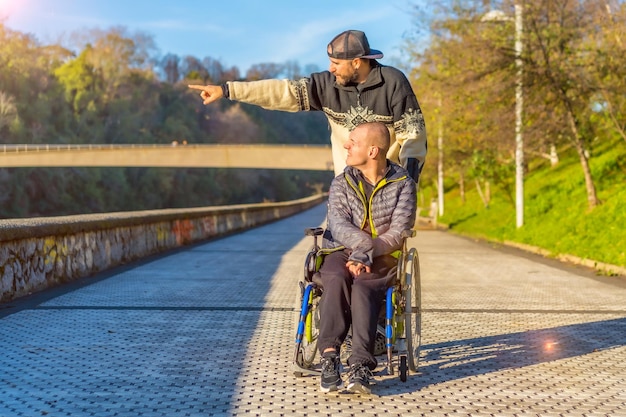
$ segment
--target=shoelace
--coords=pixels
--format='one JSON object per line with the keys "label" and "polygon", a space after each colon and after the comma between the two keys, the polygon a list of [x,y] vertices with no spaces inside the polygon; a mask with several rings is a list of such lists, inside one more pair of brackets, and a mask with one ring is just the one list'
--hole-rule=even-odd
{"label": "shoelace", "polygon": [[364,379],[368,381],[369,383],[369,379],[374,376],[373,375],[371,370],[366,366],[354,366],[350,368],[348,376],[349,379],[353,378]]}
{"label": "shoelace", "polygon": [[324,358],[322,361],[322,373],[325,375],[331,374],[335,373],[335,363],[333,359],[331,358]]}

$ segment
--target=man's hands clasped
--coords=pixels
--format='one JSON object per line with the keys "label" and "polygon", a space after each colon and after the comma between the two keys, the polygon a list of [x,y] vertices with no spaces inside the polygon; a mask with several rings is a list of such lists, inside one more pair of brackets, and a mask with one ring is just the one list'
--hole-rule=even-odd
{"label": "man's hands clasped", "polygon": [[371,267],[356,261],[347,261],[346,266],[353,277],[356,278],[363,272],[368,273],[372,272],[371,271]]}

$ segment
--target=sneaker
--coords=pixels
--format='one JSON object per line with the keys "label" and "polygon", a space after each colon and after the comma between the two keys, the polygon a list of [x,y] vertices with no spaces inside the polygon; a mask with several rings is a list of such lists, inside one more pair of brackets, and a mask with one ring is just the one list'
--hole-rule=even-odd
{"label": "sneaker", "polygon": [[321,392],[337,391],[339,389],[343,388],[343,382],[340,375],[340,366],[341,366],[339,357],[335,352],[322,357],[321,364],[322,368],[320,382],[320,388]]}
{"label": "sneaker", "polygon": [[347,391],[354,393],[371,394],[370,379],[373,376],[371,370],[365,365],[360,363],[352,365],[349,371],[348,377],[348,381]]}

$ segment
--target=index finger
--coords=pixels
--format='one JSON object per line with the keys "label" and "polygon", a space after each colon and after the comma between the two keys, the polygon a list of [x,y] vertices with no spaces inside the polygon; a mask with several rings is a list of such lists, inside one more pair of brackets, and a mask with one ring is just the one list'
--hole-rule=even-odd
{"label": "index finger", "polygon": [[204,90],[205,88],[205,86],[201,85],[188,85],[189,88],[200,90]]}

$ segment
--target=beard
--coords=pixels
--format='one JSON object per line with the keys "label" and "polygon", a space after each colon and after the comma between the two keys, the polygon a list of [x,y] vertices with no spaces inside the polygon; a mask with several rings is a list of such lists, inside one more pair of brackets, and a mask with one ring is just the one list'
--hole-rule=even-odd
{"label": "beard", "polygon": [[338,84],[344,86],[353,84],[357,84],[358,76],[357,71],[353,70],[351,74],[346,74],[346,76],[343,76],[335,74],[336,80]]}

